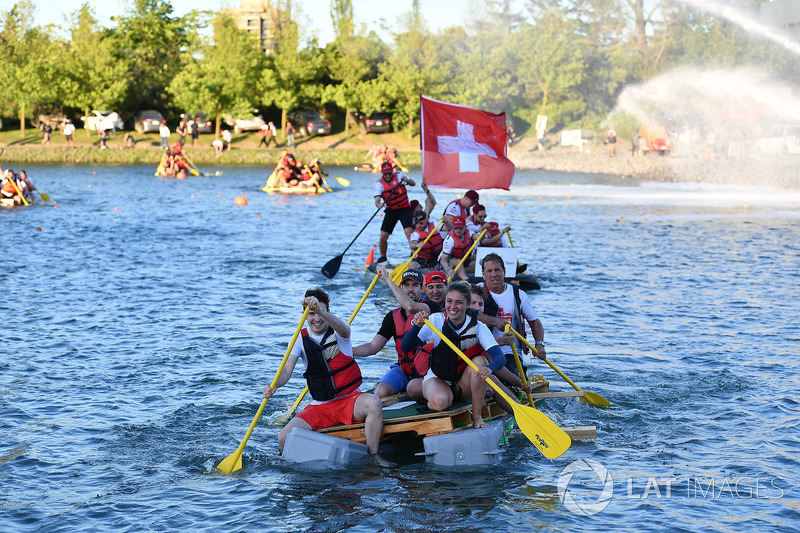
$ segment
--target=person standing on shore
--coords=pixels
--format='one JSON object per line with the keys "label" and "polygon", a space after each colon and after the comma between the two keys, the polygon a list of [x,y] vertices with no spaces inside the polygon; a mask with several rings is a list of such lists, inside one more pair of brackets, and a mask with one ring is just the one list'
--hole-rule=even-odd
{"label": "person standing on shore", "polygon": [[287,121],[285,129],[286,143],[287,147],[294,149],[295,147],[295,143],[294,138],[295,130],[291,122]]}
{"label": "person standing on shore", "polygon": [[42,128],[44,135],[41,144],[45,146],[49,146],[52,134],[52,127],[49,120],[46,120]]}
{"label": "person standing on shore", "polygon": [[170,130],[166,124],[166,120],[162,120],[159,130],[161,143],[161,149],[165,149],[169,147],[168,141],[169,141]]}
{"label": "person standing on shore", "polygon": [[612,125],[608,130],[606,139],[605,140],[605,144],[607,145],[609,157],[613,157],[615,154],[615,150],[617,142],[617,138],[615,130]]}
{"label": "person standing on shore", "polygon": [[67,147],[74,147],[74,139],[75,127],[72,123],[70,119],[66,119],[64,127],[62,131],[65,138],[65,143]]}
{"label": "person standing on shore", "polygon": [[176,127],[176,132],[179,136],[179,142],[182,146],[186,144],[185,143],[186,137],[188,130],[185,120],[181,119],[177,128]]}
{"label": "person standing on shore", "polygon": [[196,147],[199,143],[199,128],[198,124],[199,120],[199,116],[191,122],[190,128],[190,132],[192,140],[192,145]]}

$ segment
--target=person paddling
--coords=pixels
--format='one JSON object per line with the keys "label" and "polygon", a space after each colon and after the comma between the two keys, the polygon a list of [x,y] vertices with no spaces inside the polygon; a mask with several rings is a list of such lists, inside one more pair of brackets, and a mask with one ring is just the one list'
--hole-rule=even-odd
{"label": "person paddling", "polygon": [[[411,328],[402,339],[401,349],[405,351],[416,349],[428,342],[434,342],[430,357],[430,368],[422,380],[422,393],[429,409],[436,411],[446,410],[456,401],[471,401],[473,428],[487,427],[481,416],[482,407],[486,390],[486,379],[505,364],[505,356],[486,325],[477,320],[477,312],[469,308],[471,294],[469,286],[461,281],[449,284],[445,297],[445,312],[430,315],[430,322],[438,329],[478,367],[477,372],[470,367],[424,323],[429,314],[423,311],[416,314]],[[484,351],[493,358],[490,364],[484,355]]]}
{"label": "person paddling", "polygon": [[268,385],[263,388],[263,397],[269,399],[274,395],[275,391],[289,381],[298,359],[302,359],[306,370],[304,374],[311,394],[314,400],[285,426],[278,436],[279,447],[282,452],[289,433],[296,427],[309,430],[317,430],[340,424],[349,425],[363,421],[366,444],[370,454],[377,454],[383,425],[381,398],[373,394],[358,391],[363,376],[358,365],[353,357],[349,324],[331,313],[329,309],[330,296],[320,288],[311,288],[304,293],[303,306],[310,309],[306,321],[308,327],[301,331],[302,341],[295,344],[274,389]]}

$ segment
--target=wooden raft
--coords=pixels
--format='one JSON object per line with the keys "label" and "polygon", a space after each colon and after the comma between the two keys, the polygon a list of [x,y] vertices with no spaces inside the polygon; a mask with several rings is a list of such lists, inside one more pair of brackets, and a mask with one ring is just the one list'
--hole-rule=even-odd
{"label": "wooden raft", "polygon": [[[381,443],[401,434],[410,434],[424,437],[445,434],[471,427],[472,421],[470,410],[472,404],[468,402],[454,405],[451,409],[441,412],[431,411],[421,404],[417,404],[395,411],[383,409],[383,430]],[[361,443],[365,443],[364,423],[343,426],[339,425],[322,429],[317,431]],[[508,414],[493,401],[483,402],[482,411],[482,419],[487,420],[494,420]],[[537,376],[538,380],[533,380],[534,402],[548,396],[549,382]],[[400,401],[406,401],[410,399],[404,393],[401,395],[384,398],[384,408]]]}

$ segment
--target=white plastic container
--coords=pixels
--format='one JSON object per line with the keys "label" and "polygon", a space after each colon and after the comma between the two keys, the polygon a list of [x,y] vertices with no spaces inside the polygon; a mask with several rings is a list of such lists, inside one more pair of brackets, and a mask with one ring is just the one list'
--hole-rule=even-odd
{"label": "white plastic container", "polygon": [[335,467],[340,467],[357,460],[365,458],[369,453],[366,445],[337,437],[299,428],[294,428],[287,437],[282,456],[287,461],[299,463],[315,463],[320,466]]}

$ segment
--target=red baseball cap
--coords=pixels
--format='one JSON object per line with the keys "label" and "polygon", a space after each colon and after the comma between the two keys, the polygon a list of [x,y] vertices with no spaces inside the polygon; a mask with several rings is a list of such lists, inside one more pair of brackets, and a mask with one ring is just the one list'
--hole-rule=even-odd
{"label": "red baseball cap", "polygon": [[433,283],[447,283],[447,278],[444,272],[436,270],[430,272],[425,276],[424,280],[424,284],[427,285]]}
{"label": "red baseball cap", "polygon": [[497,235],[500,231],[499,228],[499,224],[496,222],[489,222],[489,227],[487,233],[491,236]]}
{"label": "red baseball cap", "polygon": [[472,211],[473,215],[477,214],[481,211],[485,211],[485,206],[482,205],[478,203],[476,203],[472,206]]}
{"label": "red baseball cap", "polygon": [[389,173],[393,173],[394,171],[393,165],[388,161],[384,161],[381,165],[381,173],[384,174]]}
{"label": "red baseball cap", "polygon": [[453,227],[466,227],[466,221],[465,217],[461,216],[454,216],[452,222]]}
{"label": "red baseball cap", "polygon": [[473,203],[477,203],[479,200],[479,194],[474,190],[469,190],[463,195],[467,198],[472,199]]}

